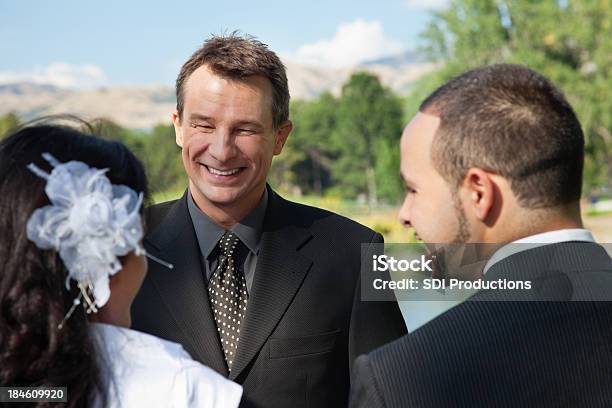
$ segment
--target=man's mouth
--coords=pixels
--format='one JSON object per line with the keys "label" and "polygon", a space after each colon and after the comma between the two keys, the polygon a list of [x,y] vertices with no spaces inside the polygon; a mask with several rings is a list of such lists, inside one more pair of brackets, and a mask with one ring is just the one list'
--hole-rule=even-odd
{"label": "man's mouth", "polygon": [[206,165],[204,165],[211,174],[219,176],[230,176],[235,174],[242,170],[244,168],[239,167],[239,168],[228,169],[224,170],[223,169],[219,169]]}

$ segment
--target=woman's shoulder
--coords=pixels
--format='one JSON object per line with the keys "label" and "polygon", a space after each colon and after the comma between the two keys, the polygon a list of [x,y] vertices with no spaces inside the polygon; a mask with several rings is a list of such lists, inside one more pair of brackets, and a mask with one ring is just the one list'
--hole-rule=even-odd
{"label": "woman's shoulder", "polygon": [[127,353],[146,354],[148,358],[153,358],[157,360],[167,359],[170,361],[176,361],[182,359],[191,359],[190,355],[185,351],[181,344],[173,342],[142,332],[122,327],[100,323],[90,323],[90,329],[97,344],[106,351],[110,353],[118,352],[124,355]]}
{"label": "woman's shoulder", "polygon": [[232,382],[211,369],[192,359],[180,344],[169,341],[144,333],[133,330],[105,324],[93,323],[90,328],[98,346],[102,351],[103,364],[108,368],[108,375],[114,384],[116,391],[116,397],[124,406],[129,407],[132,400],[142,402],[143,395],[137,395],[144,384],[147,389],[156,389],[155,395],[150,395],[154,406],[190,406],[237,407],[241,398],[242,390],[241,386]]}

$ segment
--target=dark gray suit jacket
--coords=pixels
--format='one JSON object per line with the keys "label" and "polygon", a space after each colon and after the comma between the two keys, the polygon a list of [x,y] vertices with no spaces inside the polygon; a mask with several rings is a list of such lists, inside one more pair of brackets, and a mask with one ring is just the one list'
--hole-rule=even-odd
{"label": "dark gray suit jacket", "polygon": [[[535,289],[524,295],[493,291],[479,293],[472,300],[455,307],[413,332],[356,360],[350,402],[351,407],[557,407],[612,407],[612,279],[612,260],[601,246],[591,243],[560,243],[545,246],[516,254],[494,265],[486,275],[486,279],[531,279]],[[580,298],[584,301],[567,301]]]}
{"label": "dark gray suit jacket", "polygon": [[[237,354],[229,378],[244,386],[244,406],[267,407],[339,407],[347,405],[351,364],[355,357],[402,336],[407,332],[397,302],[361,302],[360,294],[361,244],[383,242],[380,235],[356,222],[326,211],[286,201],[270,189],[259,255]],[[183,344],[192,357],[224,375],[228,374],[208,298],[197,240],[189,214],[185,195],[182,199],[154,206],[148,210],[147,225],[149,232],[145,240],[146,250],[175,265],[173,271],[150,262],[148,275],[132,307],[133,328]]]}

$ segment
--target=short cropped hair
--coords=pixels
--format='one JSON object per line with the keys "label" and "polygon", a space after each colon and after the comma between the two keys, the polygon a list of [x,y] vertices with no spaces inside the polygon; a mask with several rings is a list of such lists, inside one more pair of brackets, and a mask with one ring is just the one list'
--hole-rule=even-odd
{"label": "short cropped hair", "polygon": [[440,124],[433,141],[431,155],[433,165],[453,188],[457,188],[463,180],[469,168],[476,167],[497,173],[509,180],[511,187],[521,206],[534,209],[559,206],[578,201],[581,194],[584,153],[584,135],[575,113],[563,94],[550,80],[528,68],[520,65],[498,64],[472,70],[455,77],[432,93],[420,106],[420,111],[440,117]]}
{"label": "short cropped hair", "polygon": [[286,70],[279,57],[264,44],[250,36],[239,36],[236,32],[226,36],[213,36],[205,42],[203,46],[196,51],[182,67],[176,81],[177,113],[181,119],[184,106],[184,90],[185,82],[194,71],[202,66],[209,67],[216,75],[236,80],[242,80],[248,77],[259,75],[263,76],[269,80],[273,89],[272,108],[273,123],[275,130],[289,118],[289,100],[290,98]]}

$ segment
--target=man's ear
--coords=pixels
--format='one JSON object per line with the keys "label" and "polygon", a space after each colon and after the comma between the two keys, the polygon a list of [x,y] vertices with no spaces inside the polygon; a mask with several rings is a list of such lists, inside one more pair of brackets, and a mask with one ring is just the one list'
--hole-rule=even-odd
{"label": "man's ear", "polygon": [[282,151],[287,139],[289,135],[292,130],[293,126],[291,121],[287,120],[276,130],[275,138],[274,155],[279,155]]}
{"label": "man's ear", "polygon": [[466,211],[471,211],[474,217],[479,220],[484,222],[491,212],[497,198],[496,193],[495,182],[493,178],[493,174],[478,168],[470,168],[467,172],[461,187],[462,187]]}
{"label": "man's ear", "polygon": [[175,140],[177,145],[182,148],[183,146],[183,136],[181,126],[181,120],[179,116],[177,111],[172,112],[172,121],[174,126],[175,132]]}

